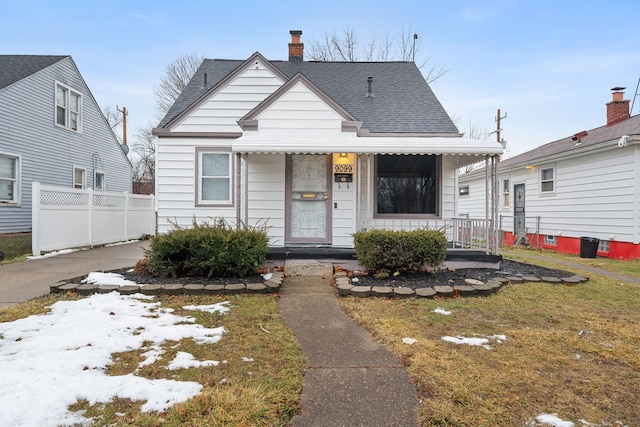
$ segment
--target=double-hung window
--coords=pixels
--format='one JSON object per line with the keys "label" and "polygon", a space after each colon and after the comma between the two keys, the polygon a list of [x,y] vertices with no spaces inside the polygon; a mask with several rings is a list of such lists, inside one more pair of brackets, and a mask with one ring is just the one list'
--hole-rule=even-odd
{"label": "double-hung window", "polygon": [[19,177],[19,159],[18,157],[0,154],[0,204],[18,203],[18,191],[19,185],[18,181]]}
{"label": "double-hung window", "polygon": [[439,182],[439,158],[435,155],[378,155],[376,165],[376,215],[381,216],[391,215],[398,216],[409,216],[424,215],[434,216],[438,214]]}
{"label": "double-hung window", "polygon": [[509,207],[510,199],[510,180],[508,179],[504,179],[503,182],[503,187],[502,191],[503,197],[503,206],[505,207]]}
{"label": "double-hung window", "polygon": [[84,189],[86,184],[86,173],[85,169],[76,167],[74,167],[73,174],[73,188],[78,189]]}
{"label": "double-hung window", "polygon": [[60,83],[56,83],[56,125],[72,130],[79,131],[81,126],[82,106],[82,98],[81,94]]}
{"label": "double-hung window", "polygon": [[105,190],[105,174],[102,172],[96,171],[94,177],[94,189],[102,191]]}
{"label": "double-hung window", "polygon": [[547,168],[542,168],[540,172],[540,179],[541,179],[540,183],[541,193],[553,193],[555,190],[555,171],[553,167]]}
{"label": "double-hung window", "polygon": [[232,157],[230,152],[199,149],[197,153],[198,174],[197,181],[197,205],[232,205],[233,201],[232,196]]}

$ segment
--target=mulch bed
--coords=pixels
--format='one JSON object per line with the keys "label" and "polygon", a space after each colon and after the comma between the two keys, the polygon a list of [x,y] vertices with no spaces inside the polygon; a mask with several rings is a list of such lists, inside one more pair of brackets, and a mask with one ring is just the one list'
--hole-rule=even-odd
{"label": "mulch bed", "polygon": [[[377,279],[373,277],[373,273],[364,275],[357,275],[358,280],[355,284],[365,286],[382,286],[405,287],[415,289],[426,287],[464,285],[465,278],[470,278],[486,282],[492,278],[497,277],[519,276],[554,277],[560,278],[573,276],[575,274],[561,270],[556,270],[525,263],[507,260],[502,260],[500,270],[479,268],[469,269],[457,269],[453,270],[445,269],[435,274],[426,272],[414,274],[402,272],[397,276],[384,279]],[[166,278],[149,275],[137,275],[132,272],[122,272],[124,278],[140,284],[183,284],[222,285],[242,283],[243,284],[264,282],[264,278],[258,273],[241,278],[235,277],[192,277]]]}
{"label": "mulch bed", "polygon": [[492,269],[477,268],[469,269],[445,269],[435,274],[426,272],[413,274],[412,273],[402,272],[397,276],[384,279],[376,279],[372,274],[360,275],[354,275],[359,280],[352,284],[362,286],[382,286],[405,287],[415,289],[426,287],[443,286],[457,286],[464,285],[465,279],[469,278],[486,282],[495,277],[523,276],[548,277],[554,277],[561,278],[573,276],[575,274],[566,271],[547,268],[530,264],[507,260],[502,260],[500,270]]}

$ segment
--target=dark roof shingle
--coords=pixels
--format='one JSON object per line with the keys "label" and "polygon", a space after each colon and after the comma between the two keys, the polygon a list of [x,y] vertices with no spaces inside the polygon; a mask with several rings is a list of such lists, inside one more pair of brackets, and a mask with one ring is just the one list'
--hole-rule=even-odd
{"label": "dark roof shingle", "polygon": [[[357,119],[363,122],[363,128],[375,133],[458,133],[458,130],[424,79],[416,65],[411,62],[318,62],[296,61],[269,61],[272,65],[290,78],[300,72],[327,95]],[[191,81],[160,123],[160,127],[164,127],[180,114],[187,109],[206,92],[207,88],[203,88],[204,73],[207,73],[208,89],[214,86],[245,61],[231,60],[205,59]],[[373,77],[373,97],[367,97],[368,77]]]}
{"label": "dark roof shingle", "polygon": [[39,71],[69,56],[45,55],[0,55],[0,90]]}

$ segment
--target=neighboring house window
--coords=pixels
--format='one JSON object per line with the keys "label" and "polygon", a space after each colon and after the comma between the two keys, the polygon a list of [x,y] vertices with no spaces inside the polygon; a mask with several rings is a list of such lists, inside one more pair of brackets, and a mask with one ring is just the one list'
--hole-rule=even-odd
{"label": "neighboring house window", "polygon": [[541,170],[541,192],[555,192],[555,187],[554,183],[555,181],[554,177],[555,173],[554,172],[554,168],[546,168]]}
{"label": "neighboring house window", "polygon": [[85,189],[86,175],[85,169],[79,168],[74,168],[73,175],[73,188],[80,189]]}
{"label": "neighboring house window", "polygon": [[105,188],[105,174],[102,172],[95,172],[94,183],[94,189],[97,190],[104,190]]}
{"label": "neighboring house window", "polygon": [[17,192],[19,187],[18,182],[19,158],[17,157],[0,154],[0,203],[18,203]]}
{"label": "neighboring house window", "polygon": [[439,190],[438,183],[439,164],[438,157],[434,155],[379,155],[376,161],[376,192],[377,214],[410,215],[414,214],[421,215],[436,215],[438,211],[437,207]]}
{"label": "neighboring house window", "polygon": [[509,207],[510,201],[510,181],[509,179],[505,179],[504,181],[503,179],[503,191],[502,189],[503,197],[503,206],[505,207]]}
{"label": "neighboring house window", "polygon": [[470,194],[469,186],[463,186],[459,188],[459,195],[462,196],[469,196]]}
{"label": "neighboring house window", "polygon": [[198,151],[198,195],[198,204],[211,205],[228,205],[232,204],[232,164],[231,153],[227,152],[202,151]]}
{"label": "neighboring house window", "polygon": [[59,83],[56,83],[56,125],[64,127],[76,131],[80,130],[81,119],[82,99],[81,94]]}
{"label": "neighboring house window", "polygon": [[607,240],[601,240],[600,239],[599,244],[597,251],[600,252],[609,252],[609,241]]}
{"label": "neighboring house window", "polygon": [[544,243],[545,245],[549,245],[556,246],[557,244],[557,237],[555,236],[548,235],[544,235]]}

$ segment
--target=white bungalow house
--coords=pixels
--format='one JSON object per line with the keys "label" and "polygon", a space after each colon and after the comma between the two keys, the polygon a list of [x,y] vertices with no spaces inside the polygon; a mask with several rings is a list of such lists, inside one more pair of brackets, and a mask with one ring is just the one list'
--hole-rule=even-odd
{"label": "white bungalow house", "polygon": [[[528,243],[534,246],[566,253],[594,256],[580,251],[595,252],[598,239],[597,255],[617,259],[640,259],[640,115],[630,117],[629,100],[623,99],[623,88],[617,87],[613,89],[613,100],[606,105],[607,125],[586,130],[499,162],[497,176],[497,192],[499,196],[499,222],[503,244],[514,244],[514,235],[526,235]],[[478,170],[459,176],[459,213],[471,217],[483,217],[485,196],[485,171]]]}
{"label": "white bungalow house", "polygon": [[32,183],[37,182],[45,184],[72,188],[131,192],[132,166],[75,64],[71,56],[39,55],[0,55],[0,233],[32,232]]}
{"label": "white bungalow house", "polygon": [[450,240],[455,240],[453,223],[457,208],[456,170],[463,165],[503,153],[499,143],[464,139],[413,62],[311,62],[303,60],[303,45],[300,41],[301,31],[290,31],[289,61],[270,61],[257,52],[245,60],[205,59],[186,88],[154,131],[157,138],[156,188],[159,232],[170,230],[173,223],[187,227],[195,218],[200,221],[222,218],[251,225],[266,221],[271,246],[277,248],[306,246],[340,248],[353,248],[352,232],[373,228],[412,229],[420,227],[448,227]]}

